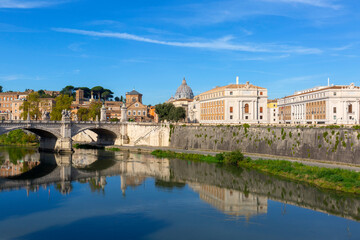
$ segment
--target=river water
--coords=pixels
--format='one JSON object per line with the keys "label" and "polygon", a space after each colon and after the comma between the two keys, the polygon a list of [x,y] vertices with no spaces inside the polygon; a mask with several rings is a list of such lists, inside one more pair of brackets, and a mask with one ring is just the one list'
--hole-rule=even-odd
{"label": "river water", "polygon": [[334,192],[325,192],[311,186],[281,179],[250,170],[223,167],[216,164],[178,160],[158,159],[150,155],[124,152],[109,152],[98,150],[78,150],[72,155],[58,155],[38,152],[34,149],[1,147],[0,152],[1,177],[0,182],[0,239],[198,239],[360,239],[360,197],[342,195]]}

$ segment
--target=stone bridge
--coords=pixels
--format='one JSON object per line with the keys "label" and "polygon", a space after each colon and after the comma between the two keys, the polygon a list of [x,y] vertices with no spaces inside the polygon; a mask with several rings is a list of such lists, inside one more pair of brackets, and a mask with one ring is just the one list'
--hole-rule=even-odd
{"label": "stone bridge", "polygon": [[87,130],[89,130],[97,134],[97,144],[102,145],[127,145],[125,144],[136,145],[167,146],[169,137],[169,127],[166,125],[159,124],[119,122],[95,121],[72,121],[69,119],[64,119],[61,121],[48,121],[18,120],[0,121],[0,135],[17,129],[22,129],[34,133],[40,137],[40,150],[60,152],[72,152],[72,138],[76,135]]}

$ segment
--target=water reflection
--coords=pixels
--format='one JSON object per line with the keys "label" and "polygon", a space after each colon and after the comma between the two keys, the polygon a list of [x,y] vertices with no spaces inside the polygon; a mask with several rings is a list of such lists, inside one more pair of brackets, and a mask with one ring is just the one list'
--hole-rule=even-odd
{"label": "water reflection", "polygon": [[[70,195],[74,189],[74,182],[88,185],[91,192],[104,195],[107,190],[108,178],[112,176],[120,176],[120,185],[118,189],[124,197],[129,189],[133,190],[142,185],[149,178],[155,179],[154,186],[160,190],[170,191],[174,189],[181,190],[188,186],[193,192],[197,193],[200,199],[220,211],[230,216],[243,217],[248,220],[253,217],[267,214],[269,199],[285,205],[289,204],[354,220],[360,221],[360,198],[353,196],[345,196],[332,192],[325,192],[311,186],[283,180],[254,171],[242,169],[225,168],[214,164],[191,162],[179,160],[158,159],[148,155],[134,154],[126,152],[108,152],[96,150],[77,150],[73,155],[58,155],[43,153],[21,151],[15,154],[13,149],[1,148],[0,150],[3,161],[2,166],[11,166],[12,174],[2,173],[6,178],[0,179],[0,191],[7,191],[21,189],[26,189],[28,193],[37,191],[41,188],[47,189],[53,185],[55,190],[64,195]],[[11,175],[17,177],[7,178]],[[49,198],[51,193],[49,188]]]}
{"label": "water reflection", "polygon": [[11,177],[19,175],[28,171],[40,164],[40,159],[39,154],[34,149],[28,148],[20,148],[4,147],[0,147],[0,177]]}
{"label": "water reflection", "polygon": [[267,214],[267,209],[268,197],[248,193],[246,194],[240,191],[228,189],[210,185],[197,183],[190,183],[189,185],[192,189],[198,193],[201,199],[212,205],[212,206],[226,214],[232,215],[237,217],[241,216],[246,217],[247,221],[252,216],[263,214]]}

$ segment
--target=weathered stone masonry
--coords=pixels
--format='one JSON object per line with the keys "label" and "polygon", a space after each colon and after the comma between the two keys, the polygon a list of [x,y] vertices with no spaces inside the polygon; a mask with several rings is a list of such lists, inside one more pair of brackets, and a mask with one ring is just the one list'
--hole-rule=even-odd
{"label": "weathered stone masonry", "polygon": [[303,158],[355,164],[360,164],[360,130],[343,128],[339,129],[301,127],[275,127],[257,126],[259,127],[244,125],[246,126],[172,126],[170,130],[171,132],[171,146],[187,149],[227,150],[240,150],[244,152],[265,154]]}

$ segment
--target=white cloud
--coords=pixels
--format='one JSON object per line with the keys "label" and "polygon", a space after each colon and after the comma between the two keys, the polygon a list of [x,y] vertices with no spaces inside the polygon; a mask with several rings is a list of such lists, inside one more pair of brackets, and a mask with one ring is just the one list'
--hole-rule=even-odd
{"label": "white cloud", "polygon": [[53,0],[53,1],[37,0],[31,1],[27,0],[1,0],[0,3],[0,8],[14,8],[23,9],[40,8],[49,7],[55,5],[62,4],[60,3],[64,3],[67,1],[59,1]]}
{"label": "white cloud", "polygon": [[201,42],[183,42],[167,41],[159,40],[148,38],[126,33],[108,32],[103,32],[83,30],[76,29],[60,28],[53,28],[54,31],[77,34],[96,37],[101,37],[123,39],[156,44],[163,45],[179,47],[194,48],[216,50],[226,50],[248,52],[280,52],[287,53],[310,54],[318,54],[322,52],[320,49],[314,48],[307,48],[299,46],[294,46],[271,44],[240,44],[232,42],[233,38],[232,36],[226,36],[222,38],[213,40],[208,40]]}
{"label": "white cloud", "polygon": [[283,3],[296,4],[300,4],[312,6],[317,7],[327,8],[331,8],[336,10],[341,8],[341,5],[336,4],[333,0],[263,0],[261,1],[272,2]]}

